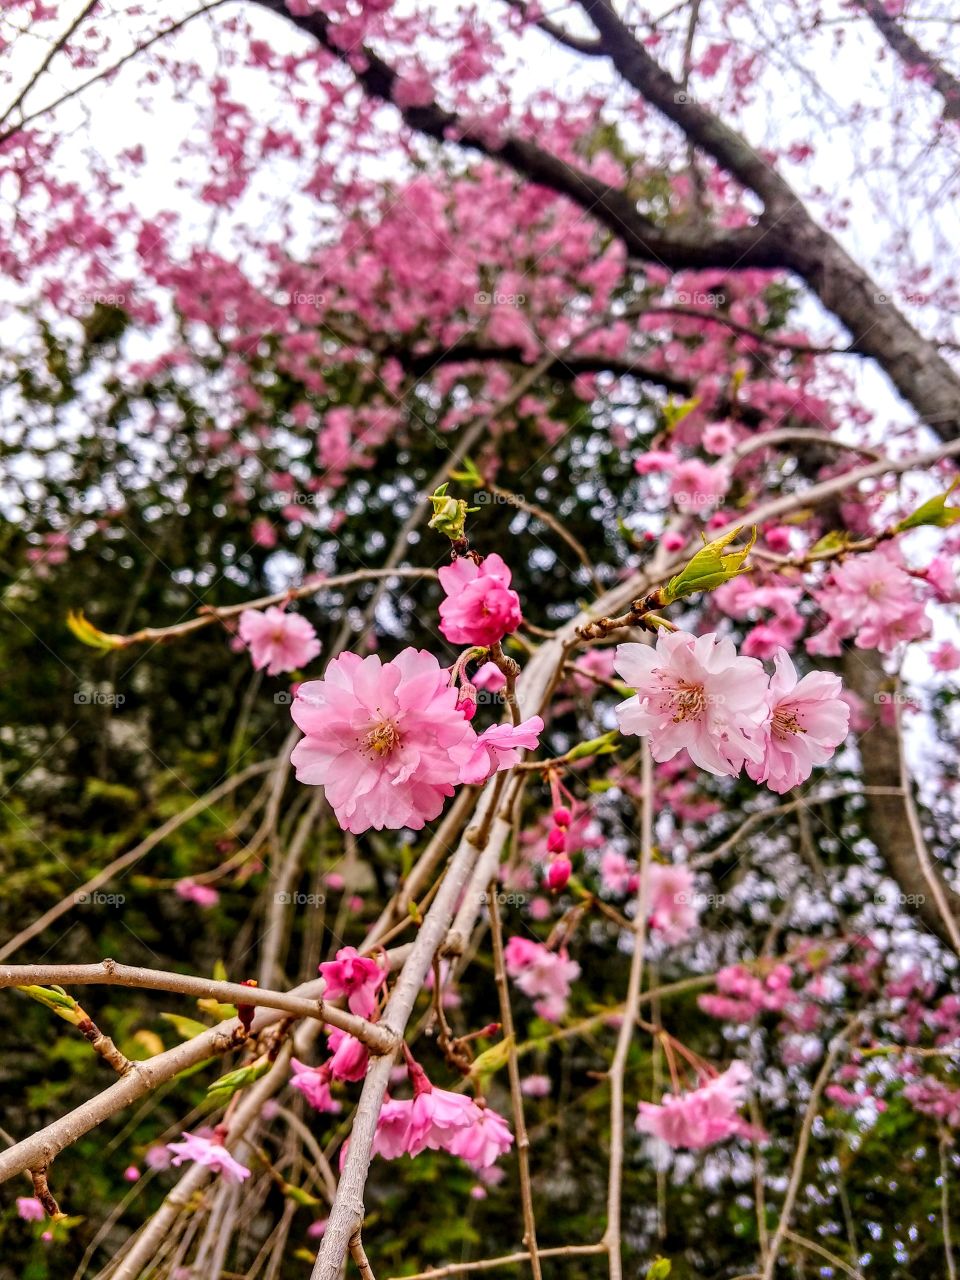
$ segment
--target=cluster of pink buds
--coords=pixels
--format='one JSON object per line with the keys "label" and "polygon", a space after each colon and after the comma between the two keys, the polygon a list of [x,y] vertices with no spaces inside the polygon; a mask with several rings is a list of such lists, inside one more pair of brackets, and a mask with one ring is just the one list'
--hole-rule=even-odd
{"label": "cluster of pink buds", "polygon": [[547,850],[549,857],[545,877],[545,885],[551,892],[560,893],[568,884],[572,871],[572,864],[569,856],[571,839],[570,830],[573,820],[574,801],[568,790],[564,787],[555,771],[551,770],[549,780],[553,808],[552,823],[547,839]]}

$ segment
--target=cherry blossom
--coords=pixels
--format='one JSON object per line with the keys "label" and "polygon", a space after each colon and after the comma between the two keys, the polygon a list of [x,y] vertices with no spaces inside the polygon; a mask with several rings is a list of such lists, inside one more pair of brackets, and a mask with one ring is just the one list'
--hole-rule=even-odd
{"label": "cherry blossom", "polygon": [[338,1028],[329,1028],[328,1033],[328,1040],[332,1055],[326,1066],[332,1076],[338,1080],[353,1082],[363,1079],[366,1073],[369,1059],[369,1052],[363,1043],[349,1033]]}
{"label": "cherry blossom", "polygon": [[745,1100],[750,1073],[745,1063],[735,1061],[727,1070],[691,1092],[680,1094],[664,1094],[661,1104],[639,1103],[636,1127],[639,1132],[655,1136],[674,1148],[699,1149],[713,1145],[732,1136],[751,1136],[753,1131],[736,1112]]}
{"label": "cherry blossom", "polygon": [[209,1168],[215,1173],[220,1173],[226,1183],[240,1183],[250,1176],[250,1169],[236,1161],[222,1144],[213,1139],[184,1131],[181,1142],[168,1143],[167,1146],[173,1157],[172,1162],[175,1167],[187,1161],[193,1161]]}
{"label": "cherry blossom", "polygon": [[292,717],[305,735],[290,756],[300,782],[322,786],[342,828],[357,835],[370,828],[422,828],[425,822],[437,817],[474,750],[477,737],[457,704],[457,691],[433,654],[407,647],[391,663],[346,652],[329,664],[322,679],[301,684],[292,706]]}
{"label": "cherry blossom", "polygon": [[685,939],[696,928],[698,917],[694,902],[694,876],[689,868],[682,866],[670,866],[659,863],[651,863],[647,872],[648,886],[648,909],[649,923],[668,944],[675,944]]}
{"label": "cherry blossom", "polygon": [[17,1214],[23,1221],[42,1221],[45,1216],[45,1211],[41,1202],[38,1198],[25,1196],[16,1198]]}
{"label": "cherry blossom", "polygon": [[649,736],[654,761],[668,761],[685,748],[695,764],[717,775],[737,775],[746,759],[760,762],[763,753],[754,736],[766,713],[767,679],[759,660],[738,656],[732,640],[710,633],[697,637],[682,631],[659,634],[655,647],[636,643],[620,644],[617,649],[616,668],[623,680],[638,692],[617,706],[617,716],[622,732]]}
{"label": "cherry blossom", "polygon": [[323,1112],[335,1113],[341,1110],[341,1104],[333,1099],[330,1092],[330,1084],[332,1073],[329,1066],[311,1067],[291,1056],[291,1065],[292,1071],[291,1086],[299,1090],[314,1109]]}
{"label": "cherry blossom", "polygon": [[256,669],[265,669],[269,677],[304,667],[320,653],[321,645],[311,624],[301,616],[273,606],[263,611],[247,609],[240,614],[239,636],[250,649],[253,664]]}
{"label": "cherry blossom", "polygon": [[549,1021],[558,1021],[564,1016],[571,983],[580,975],[580,966],[563,952],[553,952],[542,944],[530,939],[514,936],[507,941],[504,951],[507,972],[522,992],[534,1001],[534,1008],[539,1015]]}
{"label": "cherry blossom", "polygon": [[354,947],[345,947],[338,950],[333,961],[324,962],[319,965],[319,971],[326,983],[325,998],[332,999],[346,997],[350,1010],[363,1017],[370,1018],[376,1006],[377,993],[386,981],[386,971],[375,959],[361,956]]}
{"label": "cherry blossom", "polygon": [[440,582],[447,596],[440,604],[440,629],[446,639],[455,644],[490,646],[518,627],[523,619],[518,594],[510,588],[511,572],[498,554],[492,553],[478,563],[469,557],[460,557],[438,571]]}
{"label": "cherry blossom", "polygon": [[848,732],[850,710],[840,696],[841,684],[839,677],[828,672],[813,671],[798,680],[795,667],[786,651],[780,648],[775,659],[775,673],[770,682],[768,696],[769,718],[763,726],[764,757],[762,761],[747,761],[746,771],[755,781],[764,783],[773,791],[783,794],[809,777],[815,765],[821,765],[830,759]]}
{"label": "cherry blossom", "polygon": [[471,1125],[457,1129],[447,1148],[451,1153],[460,1157],[475,1169],[489,1168],[512,1147],[514,1137],[505,1119],[490,1107],[476,1107],[477,1113]]}
{"label": "cherry blossom", "polygon": [[828,626],[806,643],[811,653],[838,654],[842,638],[853,636],[857,647],[891,653],[905,642],[920,639],[929,634],[931,626],[923,601],[919,598],[917,581],[908,573],[898,544],[888,542],[874,551],[851,557],[832,569],[822,590],[813,593],[828,619]]}
{"label": "cherry blossom", "polygon": [[511,767],[519,761],[522,749],[533,749],[537,747],[544,723],[540,716],[534,716],[517,725],[507,724],[492,726],[481,733],[477,739],[470,758],[460,770],[460,781],[466,783],[482,783],[495,773]]}

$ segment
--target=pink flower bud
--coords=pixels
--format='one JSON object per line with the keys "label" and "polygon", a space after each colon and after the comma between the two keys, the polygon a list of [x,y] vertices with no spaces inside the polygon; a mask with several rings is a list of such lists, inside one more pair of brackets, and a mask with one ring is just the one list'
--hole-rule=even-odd
{"label": "pink flower bud", "polygon": [[552,819],[555,825],[559,827],[569,827],[572,817],[570,810],[565,807],[558,807],[553,811]]}
{"label": "pink flower bud", "polygon": [[559,827],[553,827],[549,833],[547,843],[547,848],[550,853],[563,853],[566,848],[566,836],[564,831]]}
{"label": "pink flower bud", "polygon": [[547,887],[553,892],[560,892],[568,883],[572,870],[571,861],[565,856],[560,856],[553,859],[547,868],[546,881]]}

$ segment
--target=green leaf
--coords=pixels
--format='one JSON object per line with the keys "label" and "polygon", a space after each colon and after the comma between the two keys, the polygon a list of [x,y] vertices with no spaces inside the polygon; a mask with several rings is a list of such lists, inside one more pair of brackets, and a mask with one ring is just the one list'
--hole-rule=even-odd
{"label": "green leaf", "polygon": [[77,1002],[59,987],[49,988],[37,985],[29,985],[16,988],[54,1012],[56,1015],[75,1026],[83,1019],[84,1014]]}
{"label": "green leaf", "polygon": [[427,525],[455,541],[462,540],[465,536],[465,523],[467,514],[478,508],[470,508],[465,500],[447,496],[448,483],[444,482],[429,498],[435,512]]}
{"label": "green leaf", "polygon": [[97,628],[87,620],[82,610],[70,610],[67,616],[67,626],[74,636],[87,646],[104,652],[123,647],[125,643],[125,638],[119,635],[106,633]]}
{"label": "green leaf", "polygon": [[619,730],[612,730],[599,737],[579,744],[566,754],[566,760],[573,761],[588,757],[609,754],[617,750]]}
{"label": "green leaf", "polygon": [[471,1066],[469,1076],[473,1079],[488,1077],[506,1065],[514,1040],[512,1036],[505,1038],[482,1053],[475,1059]]}
{"label": "green leaf", "polygon": [[821,537],[810,549],[809,554],[814,555],[839,551],[847,545],[848,538],[845,532],[833,530]]}
{"label": "green leaf", "polygon": [[704,545],[692,558],[681,572],[672,579],[661,590],[662,603],[668,604],[690,595],[712,590],[749,569],[745,561],[756,540],[757,530],[753,529],[750,541],[746,546],[730,551],[725,550],[741,531],[740,526],[729,533]]}
{"label": "green leaf", "polygon": [[658,1255],[649,1266],[646,1273],[646,1280],[667,1280],[671,1273],[672,1265],[668,1259]]}
{"label": "green leaf", "polygon": [[237,1069],[219,1078],[207,1087],[207,1095],[219,1101],[223,1101],[237,1091],[248,1086],[264,1075],[270,1068],[270,1064],[265,1058],[254,1063]]}
{"label": "green leaf", "polygon": [[671,395],[663,409],[663,415],[668,433],[672,432],[681,422],[698,408],[701,402],[699,398],[694,398],[676,403]]}
{"label": "green leaf", "polygon": [[960,480],[954,480],[946,492],[931,499],[924,503],[912,514],[894,527],[894,532],[901,532],[921,526],[949,527],[960,521],[960,507],[946,507],[946,500],[957,486]]}
{"label": "green leaf", "polygon": [[159,1015],[171,1024],[184,1041],[190,1039],[209,1030],[209,1025],[188,1017],[181,1015],[164,1012]]}
{"label": "green leaf", "polygon": [[458,483],[476,490],[484,488],[484,480],[477,468],[470,458],[463,458],[462,463],[462,468],[450,472],[451,479]]}

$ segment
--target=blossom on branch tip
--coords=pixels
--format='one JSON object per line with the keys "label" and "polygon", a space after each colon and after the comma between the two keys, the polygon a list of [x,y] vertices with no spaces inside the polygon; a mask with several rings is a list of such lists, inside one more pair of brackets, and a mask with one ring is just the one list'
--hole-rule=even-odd
{"label": "blossom on branch tip", "polygon": [[424,823],[437,817],[474,750],[477,736],[457,704],[458,692],[433,654],[408,647],[390,662],[345,652],[329,664],[322,679],[301,684],[291,708],[293,719],[305,735],[290,755],[299,782],[323,786],[341,828],[357,835],[369,829],[423,828]]}
{"label": "blossom on branch tip", "polygon": [[636,1130],[661,1139],[673,1148],[701,1149],[734,1136],[754,1137],[755,1131],[736,1113],[745,1100],[750,1074],[746,1064],[736,1060],[726,1071],[693,1091],[677,1095],[668,1093],[663,1095],[661,1104],[639,1103]]}
{"label": "blossom on branch tip", "polygon": [[362,1042],[348,1033],[338,1028],[330,1028],[327,1034],[332,1056],[325,1066],[334,1078],[347,1082],[357,1082],[365,1077],[369,1059],[369,1052]]}
{"label": "blossom on branch tip", "polygon": [[193,1161],[209,1168],[215,1173],[219,1173],[227,1183],[240,1183],[250,1176],[250,1169],[241,1164],[233,1158],[223,1145],[209,1138],[184,1132],[180,1142],[166,1144],[169,1150],[173,1154],[172,1165],[179,1166],[186,1161]]}
{"label": "blossom on branch tip", "polygon": [[571,983],[580,975],[580,965],[569,959],[565,951],[555,952],[535,940],[514,936],[507,941],[504,951],[504,959],[508,975],[522,992],[534,1001],[534,1007],[538,1015],[549,1021],[558,1021],[564,1016]]}
{"label": "blossom on branch tip", "polygon": [[623,680],[637,692],[615,708],[622,732],[649,736],[652,756],[656,762],[669,761],[685,747],[694,763],[715,775],[736,776],[746,759],[762,761],[763,751],[755,736],[766,715],[767,677],[759,660],[738,656],[732,640],[709,633],[698,638],[684,631],[660,632],[655,647],[632,642],[617,646],[616,668]]}
{"label": "blossom on branch tip", "polygon": [[466,783],[482,783],[495,773],[511,767],[519,761],[521,749],[535,749],[539,743],[539,736],[545,724],[540,716],[534,716],[518,725],[506,724],[491,726],[478,736],[469,760],[460,770],[460,781]]}
{"label": "blossom on branch tip", "polygon": [[325,998],[331,999],[346,997],[350,1011],[368,1019],[375,1009],[377,993],[386,981],[386,972],[376,960],[360,955],[355,948],[347,946],[338,950],[334,960],[321,963],[317,969],[326,982]]}
{"label": "blossom on branch tip", "polygon": [[457,558],[453,563],[439,569],[438,576],[446,597],[440,604],[440,630],[450,643],[488,647],[515,630],[523,622],[519,596],[510,587],[511,573],[500,556],[493,552],[478,563],[468,557]]}
{"label": "blossom on branch tip", "polygon": [[265,668],[269,677],[304,667],[320,653],[321,645],[311,624],[300,615],[286,612],[275,606],[263,611],[248,609],[241,612],[239,626],[240,639],[249,647],[254,668],[259,670]]}
{"label": "blossom on branch tip", "polygon": [[841,697],[841,682],[838,676],[828,672],[812,671],[798,680],[794,665],[786,651],[780,648],[775,658],[776,671],[770,682],[768,694],[769,717],[762,727],[763,761],[747,761],[746,772],[755,781],[765,783],[772,791],[782,794],[808,779],[815,765],[821,765],[830,759],[847,734],[850,716],[849,706]]}
{"label": "blossom on branch tip", "polygon": [[333,1099],[330,1091],[331,1071],[329,1066],[311,1067],[292,1057],[290,1059],[292,1071],[291,1086],[299,1090],[314,1109],[322,1112],[337,1113],[342,1109],[340,1103]]}

